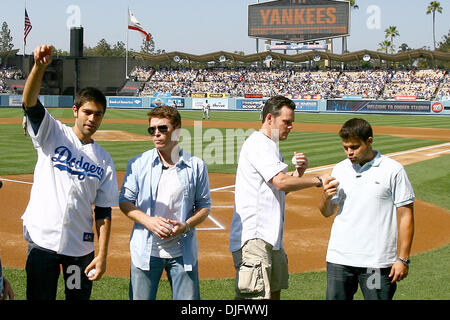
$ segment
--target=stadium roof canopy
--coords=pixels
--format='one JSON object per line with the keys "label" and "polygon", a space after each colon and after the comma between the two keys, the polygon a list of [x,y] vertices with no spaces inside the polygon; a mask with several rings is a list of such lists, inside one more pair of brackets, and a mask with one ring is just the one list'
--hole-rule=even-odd
{"label": "stadium roof canopy", "polygon": [[358,51],[342,54],[336,54],[327,52],[315,51],[311,51],[292,55],[279,53],[272,51],[267,51],[259,53],[244,55],[222,51],[215,52],[201,55],[196,55],[177,51],[156,55],[144,53],[132,52],[129,53],[135,58],[145,60],[151,63],[169,63],[173,61],[176,56],[181,60],[185,60],[197,62],[202,62],[219,61],[224,57],[228,60],[248,63],[264,61],[268,55],[277,60],[293,62],[304,62],[313,60],[316,55],[320,55],[321,59],[326,59],[339,62],[353,62],[362,60],[364,56],[368,54],[371,59],[378,59],[395,62],[404,61],[411,59],[424,58],[429,58],[433,60],[450,61],[450,52],[433,51],[421,49],[416,49],[392,54],[388,54],[377,51],[365,50]]}

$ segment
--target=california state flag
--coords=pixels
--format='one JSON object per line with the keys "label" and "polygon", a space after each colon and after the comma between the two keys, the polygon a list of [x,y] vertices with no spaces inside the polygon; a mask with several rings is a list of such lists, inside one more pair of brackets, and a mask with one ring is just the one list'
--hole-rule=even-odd
{"label": "california state flag", "polygon": [[138,21],[130,9],[128,9],[129,13],[128,20],[128,29],[135,30],[141,32],[143,36],[144,36],[146,41],[150,41],[150,35],[144,30],[142,26]]}

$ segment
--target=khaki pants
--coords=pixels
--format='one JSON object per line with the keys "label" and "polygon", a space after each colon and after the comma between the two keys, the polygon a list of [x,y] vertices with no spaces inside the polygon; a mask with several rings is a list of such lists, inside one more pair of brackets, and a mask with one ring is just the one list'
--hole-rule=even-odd
{"label": "khaki pants", "polygon": [[237,299],[271,299],[271,292],[279,291],[288,288],[288,277],[289,279],[287,257],[283,249],[277,250],[273,250],[271,245],[260,239],[253,239],[246,242],[242,248],[232,253],[236,272],[236,278],[235,287]]}

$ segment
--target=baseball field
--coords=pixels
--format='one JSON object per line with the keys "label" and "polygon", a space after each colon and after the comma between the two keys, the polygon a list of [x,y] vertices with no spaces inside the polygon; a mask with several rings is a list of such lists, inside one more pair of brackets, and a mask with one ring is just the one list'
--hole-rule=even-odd
{"label": "baseball field", "polygon": [[[345,157],[337,131],[346,120],[356,116],[368,120],[374,128],[374,148],[404,164],[416,193],[415,212],[415,236],[413,241],[410,273],[407,278],[399,283],[395,299],[421,299],[448,300],[450,296],[450,276],[447,271],[450,261],[450,118],[445,116],[382,115],[368,114],[331,114],[297,113],[294,127],[287,140],[279,143],[285,162],[289,163],[294,151],[305,153],[309,161],[308,175],[318,175],[324,172],[331,172],[333,165]],[[260,127],[259,112],[212,112],[211,121],[201,121],[200,111],[181,111],[182,117],[181,145],[186,150],[204,159],[208,166],[213,204],[210,217],[196,229],[199,241],[199,266],[202,299],[234,299],[234,270],[231,255],[228,251],[228,236],[233,212],[234,180],[240,147],[247,136]],[[4,181],[0,193],[0,253],[6,276],[12,284],[17,299],[25,299],[25,268],[27,242],[22,237],[21,216],[28,202],[37,157],[30,138],[24,135],[21,127],[22,110],[17,108],[0,108],[0,180]],[[282,292],[282,299],[303,300],[324,300],[326,287],[325,256],[332,219],[322,217],[317,207],[321,189],[313,188],[288,194],[286,201],[286,229],[284,241],[289,260],[290,288]],[[101,127],[93,138],[110,153],[115,162],[120,187],[128,159],[153,147],[147,133],[146,110],[109,110],[106,114]],[[92,300],[128,299],[128,283],[130,259],[128,243],[132,224],[118,209],[114,208],[106,276],[94,284]],[[55,118],[72,126],[73,115],[70,109],[49,109]],[[170,299],[170,287],[167,280],[162,280],[157,299]],[[63,285],[61,280],[58,299],[64,299]],[[363,297],[358,291],[357,298]]]}

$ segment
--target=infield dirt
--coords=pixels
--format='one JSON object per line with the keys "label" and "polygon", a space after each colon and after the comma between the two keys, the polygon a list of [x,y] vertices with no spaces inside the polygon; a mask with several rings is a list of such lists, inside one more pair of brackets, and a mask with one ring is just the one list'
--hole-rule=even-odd
{"label": "infield dirt", "polygon": [[[316,207],[322,189],[311,188],[288,194],[286,200],[286,228],[284,242],[289,259],[289,272],[295,273],[325,269],[325,257],[329,234],[333,218],[323,218]],[[217,228],[217,224],[208,218],[197,231],[199,242],[199,269],[201,278],[234,278],[234,268],[228,246],[229,227],[232,219],[234,195],[231,188],[212,193],[213,205],[211,215],[224,229]],[[3,187],[0,191],[0,206],[2,210],[2,222],[0,226],[0,252],[4,266],[24,269],[25,267],[27,244],[22,235],[22,222],[20,218],[28,202],[33,176],[29,175],[1,176]],[[413,254],[429,250],[450,243],[450,213],[446,210],[420,200],[415,201],[415,235],[412,250]],[[129,239],[132,222],[117,209],[114,209],[106,275],[128,277],[130,264]],[[450,129],[403,128],[399,127],[374,127],[374,134],[386,134],[404,137],[434,140],[450,141]],[[433,156],[426,150],[404,153],[392,157],[404,165],[440,156],[440,151],[449,150],[449,145],[433,148]],[[148,141],[149,137],[118,131],[98,131],[94,138],[98,140],[119,141]],[[247,128],[259,128],[260,122],[244,122],[202,121],[202,127]],[[295,123],[294,131],[323,132],[338,132],[339,125],[311,124]],[[210,173],[211,189],[234,185],[235,175],[231,174]],[[103,123],[132,123],[147,124],[145,120],[135,120],[105,119]],[[316,168],[312,174],[318,175],[324,172],[328,173],[332,170],[328,167]],[[0,119],[0,123],[20,123],[21,119]],[[183,120],[183,126],[193,125],[193,120]],[[123,178],[123,172],[118,172],[119,186]],[[201,230],[208,227],[214,230]]]}

